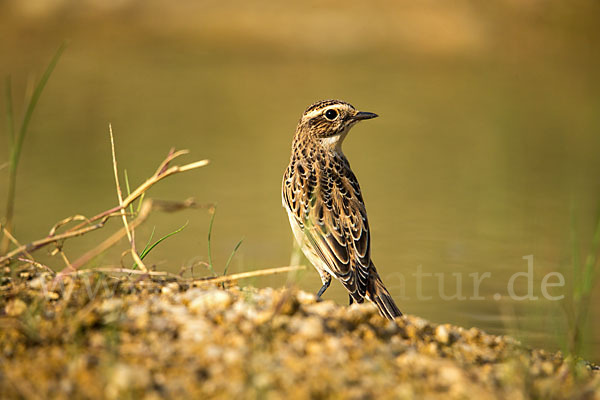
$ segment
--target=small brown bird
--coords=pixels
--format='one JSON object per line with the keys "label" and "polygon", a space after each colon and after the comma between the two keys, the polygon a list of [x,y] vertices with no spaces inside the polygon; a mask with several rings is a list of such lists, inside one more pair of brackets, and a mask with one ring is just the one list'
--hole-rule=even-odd
{"label": "small brown bird", "polygon": [[366,210],[358,181],[351,169],[348,161],[342,151],[341,144],[354,124],[360,121],[377,117],[374,113],[357,111],[352,105],[340,100],[324,100],[316,103],[307,108],[299,121],[293,141],[290,162],[284,174],[282,186],[282,202],[287,212],[294,235],[304,253],[320,274],[323,285],[317,293],[317,299],[324,293],[331,283],[331,275],[340,281],[349,292],[350,304],[354,301],[362,303],[366,297],[376,305],[383,316],[391,320],[402,315],[382,281],[371,259],[370,246],[371,239]]}

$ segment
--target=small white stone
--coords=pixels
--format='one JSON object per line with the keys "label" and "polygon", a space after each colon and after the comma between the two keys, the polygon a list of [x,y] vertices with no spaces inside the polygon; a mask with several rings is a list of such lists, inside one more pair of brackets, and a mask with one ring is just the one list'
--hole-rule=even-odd
{"label": "small white stone", "polygon": [[449,340],[449,335],[448,331],[445,326],[441,325],[438,325],[435,331],[435,336],[437,341],[443,344],[447,344]]}
{"label": "small white stone", "polygon": [[213,289],[215,290],[204,291],[190,302],[188,306],[191,311],[196,312],[202,312],[215,309],[222,309],[228,307],[231,303],[232,300],[230,295],[226,292],[222,290]]}
{"label": "small white stone", "polygon": [[440,380],[442,384],[449,386],[455,385],[459,384],[462,379],[462,375],[461,371],[454,367],[446,366],[442,366],[439,371],[438,375]]}
{"label": "small white stone", "polygon": [[298,291],[296,296],[299,303],[304,304],[308,304],[315,303],[316,301],[316,297],[314,294],[303,291]]}
{"label": "small white stone", "polygon": [[185,324],[181,326],[180,331],[181,339],[184,341],[189,341],[200,342],[211,336],[211,326],[207,322],[202,319],[189,319]]}
{"label": "small white stone", "polygon": [[15,317],[21,315],[27,308],[27,306],[22,300],[18,299],[14,299],[16,300],[11,301],[6,305],[5,310],[5,311],[8,316]]}
{"label": "small white stone", "polygon": [[240,352],[238,350],[230,349],[226,349],[224,352],[222,359],[226,364],[231,365],[240,362],[241,358]]}
{"label": "small white stone", "polygon": [[305,308],[308,313],[315,314],[323,318],[332,315],[337,307],[333,302],[329,301],[324,301],[322,302],[316,303],[308,305]]}
{"label": "small white stone", "polygon": [[171,319],[180,324],[184,324],[190,315],[188,308],[183,305],[174,305],[166,304],[161,307],[161,311],[169,315]]}
{"label": "small white stone", "polygon": [[177,296],[176,296],[178,301],[179,300],[186,304],[190,302],[196,298],[206,292],[205,291],[205,290],[198,288],[192,288]]}
{"label": "small white stone", "polygon": [[104,313],[109,313],[117,310],[122,308],[123,306],[123,300],[118,298],[111,298],[104,300],[101,304],[98,309],[99,312]]}
{"label": "small white stone", "polygon": [[46,298],[50,300],[56,300],[60,298],[60,295],[58,293],[50,291],[50,292],[47,293]]}
{"label": "small white stone", "polygon": [[135,319],[148,314],[148,307],[144,304],[134,304],[127,308],[126,314],[129,319]]}
{"label": "small white stone", "polygon": [[428,321],[427,321],[424,319],[417,317],[416,316],[413,320],[413,324],[418,330],[422,330],[428,325]]}
{"label": "small white stone", "polygon": [[315,339],[321,337],[323,333],[323,325],[321,319],[314,316],[310,316],[300,321],[298,325],[298,334],[305,337],[309,339]]}
{"label": "small white stone", "polygon": [[47,281],[46,277],[49,275],[43,274],[42,275],[31,280],[28,284],[30,288],[37,290],[43,289],[44,290],[52,286],[50,282],[47,282]]}
{"label": "small white stone", "polygon": [[144,388],[150,383],[150,377],[148,371],[144,368],[140,368],[120,363],[113,368],[107,385],[105,389],[106,397],[110,399],[116,399],[120,398],[122,393],[130,390],[133,388]]}

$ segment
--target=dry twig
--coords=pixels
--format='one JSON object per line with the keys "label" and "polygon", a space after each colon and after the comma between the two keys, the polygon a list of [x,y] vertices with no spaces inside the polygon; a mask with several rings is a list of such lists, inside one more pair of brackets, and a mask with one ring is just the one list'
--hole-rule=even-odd
{"label": "dry twig", "polygon": [[38,268],[42,269],[51,274],[55,274],[55,273],[51,268],[32,259],[28,259],[20,257],[17,259],[27,264],[30,264]]}
{"label": "dry twig", "polygon": [[216,277],[211,276],[203,278],[184,278],[177,274],[170,273],[165,271],[144,271],[119,267],[101,267],[70,272],[68,275],[83,275],[98,272],[143,275],[162,277],[169,277],[181,282],[196,284],[212,284],[235,281],[255,277],[284,273],[297,270],[303,270],[307,267],[303,265],[297,266],[288,266],[265,269],[234,274],[224,276]]}
{"label": "dry twig", "polygon": [[42,239],[37,240],[25,245],[22,245],[16,249],[8,253],[6,256],[0,257],[0,264],[9,261],[14,258],[28,252],[32,252],[46,246],[51,243],[55,243],[70,238],[80,236],[103,227],[106,222],[111,215],[110,214],[105,216],[102,220],[95,224],[87,227],[74,230],[73,228],[62,234],[54,235],[50,235]]}
{"label": "dry twig", "polygon": [[[0,227],[6,238],[16,246],[18,247],[22,246],[12,234],[6,229],[4,225],[0,223]],[[30,254],[25,251],[25,255],[31,259],[33,259],[33,258]]]}
{"label": "dry twig", "polygon": [[[76,270],[117,243],[122,238],[126,235],[127,229],[124,227],[113,234],[98,245],[85,253],[72,263],[73,268]],[[132,229],[134,229],[146,220],[153,208],[153,199],[145,199],[143,202],[137,217],[129,224]]]}
{"label": "dry twig", "polygon": [[270,275],[298,270],[306,269],[306,266],[302,265],[298,265],[296,266],[288,266],[265,269],[234,274],[217,277],[209,277],[197,279],[193,279],[192,281],[194,284],[211,283],[209,284],[228,282],[255,277]]}
{"label": "dry twig", "polygon": [[70,275],[83,275],[100,272],[105,273],[110,273],[127,274],[138,275],[159,276],[163,276],[172,277],[181,280],[180,276],[164,271],[153,271],[151,270],[145,271],[117,266],[112,267],[110,266],[103,267],[98,267],[94,268],[75,271],[67,274]]}
{"label": "dry twig", "polygon": [[109,132],[110,136],[112,160],[116,189],[120,207],[120,212],[125,230],[131,247],[131,253],[133,258],[136,263],[143,271],[148,271],[145,265],[142,261],[137,252],[135,244],[135,234],[133,228],[130,228],[128,223],[127,218],[123,204],[123,199],[122,192],[120,187],[116,155],[114,142],[114,138],[111,124],[109,124]]}
{"label": "dry twig", "polygon": [[61,234],[57,234],[53,231],[46,237],[18,247],[4,256],[0,257],[0,264],[5,263],[27,252],[30,253],[48,245],[63,240],[82,235],[97,229],[102,228],[108,219],[116,215],[122,216],[121,211],[125,209],[154,185],[163,179],[175,174],[199,168],[209,164],[209,160],[204,160],[198,161],[181,166],[177,165],[169,167],[167,165],[177,157],[189,152],[186,150],[175,152],[170,152],[166,159],[161,163],[155,173],[125,198],[119,205],[98,214],[80,223]]}

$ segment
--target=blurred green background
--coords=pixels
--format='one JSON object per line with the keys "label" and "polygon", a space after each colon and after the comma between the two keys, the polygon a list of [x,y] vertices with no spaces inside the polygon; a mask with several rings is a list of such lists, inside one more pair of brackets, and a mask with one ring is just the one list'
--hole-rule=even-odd
{"label": "blurred green background", "polygon": [[[543,300],[539,285],[546,272],[561,271],[568,285],[550,290],[553,295],[567,294],[572,283],[572,231],[585,255],[591,241],[600,201],[600,32],[600,2],[523,0],[485,1],[305,1],[300,2],[238,1],[30,0],[0,1],[0,76],[12,75],[16,111],[20,114],[27,95],[63,39],[70,42],[41,99],[24,146],[17,186],[16,237],[23,243],[42,237],[56,221],[75,213],[91,216],[116,204],[107,127],[113,123],[120,167],[126,169],[134,186],[150,175],[171,147],[191,149],[190,161],[207,157],[213,162],[206,168],[167,179],[150,191],[153,198],[179,200],[192,196],[202,203],[218,203],[213,232],[213,251],[217,271],[221,271],[236,242],[245,239],[231,266],[231,272],[287,265],[292,253],[292,236],[280,198],[280,179],[288,161],[294,127],[303,110],[316,99],[339,98],[382,117],[356,127],[343,147],[362,185],[372,228],[374,261],[403,311],[436,321],[479,327],[493,333],[510,333],[532,345],[559,349],[567,328],[564,302]],[[158,268],[175,272],[197,260],[207,260],[207,234],[210,217],[206,210],[192,210],[174,214],[155,214],[136,234],[142,247],[154,225],[159,236],[190,222],[185,230],[156,249],[147,260]],[[492,278],[482,281],[480,293],[486,300],[443,300],[435,276],[423,279],[425,300],[417,298],[415,272],[420,265],[424,273],[444,273],[445,294],[455,293],[455,273],[462,273],[463,295],[473,296],[471,273],[491,271]],[[534,255],[534,301],[515,301],[507,297],[507,282],[513,273],[527,270],[526,255]],[[592,306],[584,351],[585,357],[600,360],[600,311]],[[102,231],[66,243],[65,253],[74,258],[109,234]],[[299,286],[315,293],[321,283],[312,268],[295,279]],[[346,292],[335,283],[324,297],[346,304]],[[96,263],[115,264],[126,246],[124,242]],[[0,170],[0,210],[4,211],[7,168]],[[283,285],[290,277],[278,276],[251,282],[258,285]],[[58,269],[62,264],[42,250],[39,258]],[[7,139],[0,143],[0,165],[8,158]],[[526,293],[525,280],[520,278],[517,293]],[[106,228],[116,230],[120,223],[115,220]]]}

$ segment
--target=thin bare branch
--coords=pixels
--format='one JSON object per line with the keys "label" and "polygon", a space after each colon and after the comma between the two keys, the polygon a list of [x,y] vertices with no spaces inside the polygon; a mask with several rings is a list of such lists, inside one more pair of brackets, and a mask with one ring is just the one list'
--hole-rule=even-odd
{"label": "thin bare branch", "polygon": [[307,268],[303,264],[298,266],[289,266],[265,269],[256,271],[252,271],[224,276],[214,277],[209,277],[197,279],[191,281],[196,284],[209,283],[211,284],[216,283],[228,282],[255,277],[270,275],[298,270],[303,270]]}
{"label": "thin bare branch", "polygon": [[81,215],[75,215],[66,218],[56,223],[51,229],[49,233],[49,236],[54,236],[57,230],[61,227],[70,222],[75,221],[87,221],[89,224],[89,221],[85,216]]}
{"label": "thin bare branch", "polygon": [[0,264],[9,260],[14,257],[26,252],[31,252],[36,250],[49,244],[74,237],[80,236],[95,230],[102,228],[108,219],[108,217],[106,217],[97,223],[77,230],[70,230],[64,233],[48,237],[34,241],[26,245],[23,245],[0,258]]}
{"label": "thin bare branch", "polygon": [[[72,263],[73,268],[76,270],[87,263],[94,258],[116,244],[120,240],[126,235],[126,230],[124,226],[123,228],[113,234],[98,245],[81,256]],[[130,226],[135,229],[137,227],[147,219],[153,207],[153,199],[145,199],[143,202],[139,212],[137,218],[130,222]]]}
{"label": "thin bare branch", "polygon": [[166,158],[160,166],[158,167],[157,172],[155,172],[156,175],[160,175],[161,174],[166,170],[171,159],[170,157],[175,153],[175,148],[172,147],[169,151]]}
{"label": "thin bare branch", "polygon": [[171,148],[167,156],[159,166],[154,174],[155,176],[159,176],[163,174],[168,168],[169,163],[173,160],[178,157],[189,153],[189,150],[185,149],[177,151],[176,152],[174,148]]}
{"label": "thin bare branch", "polygon": [[[19,242],[10,232],[4,225],[0,223],[0,227],[6,238],[11,242],[17,247],[21,247],[22,246]],[[31,259],[33,259],[33,257],[29,253],[25,251],[25,255]]]}
{"label": "thin bare branch", "polygon": [[303,265],[297,266],[288,266],[265,269],[217,277],[208,277],[197,279],[184,278],[177,274],[170,273],[165,271],[144,271],[119,267],[101,267],[69,272],[69,275],[80,275],[98,272],[111,273],[117,273],[154,276],[163,276],[173,278],[181,282],[195,284],[211,284],[236,281],[242,279],[284,273],[297,270],[303,270],[307,267]]}
{"label": "thin bare branch", "polygon": [[178,276],[168,272],[162,271],[143,271],[135,269],[131,269],[120,267],[97,267],[99,268],[86,269],[72,272],[71,275],[81,275],[93,273],[97,272],[110,273],[118,273],[139,275],[160,276],[167,276],[171,277],[178,278]]}
{"label": "thin bare branch", "polygon": [[136,263],[143,271],[148,271],[145,265],[140,258],[137,252],[135,244],[135,236],[133,228],[130,228],[128,222],[127,217],[125,213],[125,208],[128,206],[124,206],[122,192],[120,187],[116,155],[114,141],[114,137],[111,124],[109,124],[109,129],[111,144],[111,152],[112,156],[113,168],[115,179],[117,195],[118,197],[123,224],[130,244],[132,257]]}
{"label": "thin bare branch", "polygon": [[[187,153],[187,149],[175,152],[173,150],[160,165],[155,174],[138,187],[118,205],[102,212],[70,228],[63,234],[56,235],[55,230],[48,236],[25,245],[23,245],[1,257],[0,258],[0,264],[4,263],[17,256],[27,252],[32,252],[55,242],[73,237],[79,236],[102,227],[110,217],[119,216],[123,217],[123,213],[126,208],[146,192],[151,187],[163,179],[174,174],[187,171],[205,166],[209,164],[209,160],[203,160],[180,166],[173,166],[166,168],[169,162],[175,158]],[[58,225],[64,225],[62,220]],[[71,217],[70,221],[76,219]]]}
{"label": "thin bare branch", "polygon": [[60,249],[59,252],[62,258],[65,263],[66,267],[69,269],[73,269],[72,265],[71,264],[66,255],[62,249]]}
{"label": "thin bare branch", "polygon": [[182,166],[173,166],[169,168],[160,175],[155,174],[132,192],[128,197],[124,199],[124,206],[126,206],[137,199],[143,193],[147,191],[148,189],[159,181],[169,176],[177,173],[184,172],[189,170],[199,168],[208,165],[210,161],[206,159],[192,163]]}
{"label": "thin bare branch", "polygon": [[36,267],[44,270],[54,275],[55,273],[51,268],[32,259],[28,259],[19,257],[18,260],[23,262],[27,264],[30,264]]}

